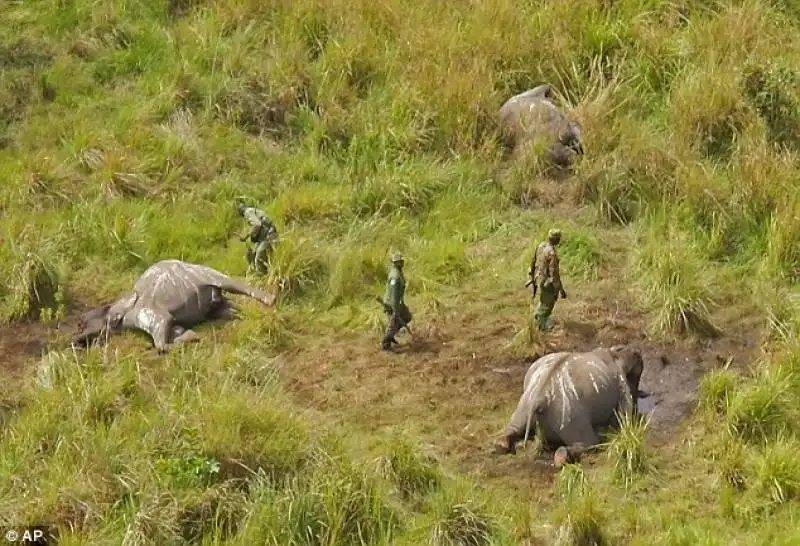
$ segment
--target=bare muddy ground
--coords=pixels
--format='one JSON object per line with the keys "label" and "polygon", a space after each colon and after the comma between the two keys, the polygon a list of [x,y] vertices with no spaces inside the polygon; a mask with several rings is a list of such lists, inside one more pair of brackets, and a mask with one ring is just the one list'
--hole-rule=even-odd
{"label": "bare muddy ground", "polygon": [[642,352],[646,364],[640,388],[649,395],[642,405],[651,406],[650,441],[654,446],[668,442],[695,407],[699,380],[706,371],[722,365],[729,358],[742,365],[759,349],[755,341],[725,337],[711,341],[652,342],[643,334],[645,317],[615,301],[602,301],[566,303],[557,312],[555,331],[543,337],[539,345],[529,351],[512,351],[507,346],[520,327],[520,317],[509,314],[488,318],[480,314],[450,315],[443,319],[419,319],[414,338],[403,332],[397,339],[402,343],[394,355],[378,350],[380,335],[358,335],[317,343],[280,358],[282,374],[297,403],[376,432],[390,426],[411,428],[423,437],[438,455],[455,463],[461,470],[520,483],[549,481],[548,472],[531,475],[531,463],[540,468],[523,449],[517,456],[491,456],[491,444],[499,438],[521,394],[524,376],[530,363],[543,354],[563,350],[578,351],[628,342]]}
{"label": "bare muddy ground", "polygon": [[[462,470],[525,488],[530,483],[549,483],[552,472],[531,472],[532,465],[545,469],[550,464],[546,453],[537,462],[523,449],[515,456],[491,456],[492,443],[499,438],[521,394],[526,369],[539,355],[562,350],[579,351],[626,342],[641,350],[646,363],[640,388],[649,395],[643,405],[652,407],[650,442],[654,445],[667,444],[696,405],[698,381],[706,371],[722,365],[731,357],[736,366],[749,362],[758,350],[756,339],[740,338],[733,329],[720,339],[709,341],[686,340],[660,344],[644,336],[646,317],[617,300],[576,297],[560,303],[553,317],[557,329],[539,338],[525,351],[509,346],[524,321],[526,309],[510,291],[491,303],[492,309],[461,309],[430,315],[420,312],[414,322],[415,338],[404,332],[397,337],[401,344],[394,354],[378,350],[380,333],[300,337],[297,350],[282,355],[277,359],[283,380],[299,407],[324,412],[324,417],[348,422],[367,431],[378,431],[394,425],[410,429],[428,442],[433,452]],[[48,342],[58,335],[53,325],[23,324],[0,328],[0,350],[4,356],[5,371],[18,376],[25,362],[36,363]],[[70,319],[58,326],[62,334],[69,332],[83,306],[70,311]]]}

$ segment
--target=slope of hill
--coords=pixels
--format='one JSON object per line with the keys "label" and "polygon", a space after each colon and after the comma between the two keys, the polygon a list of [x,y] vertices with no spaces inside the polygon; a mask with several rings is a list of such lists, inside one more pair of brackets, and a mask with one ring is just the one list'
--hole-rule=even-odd
{"label": "slope of hill", "polygon": [[[0,397],[0,517],[4,524],[51,523],[65,544],[739,544],[795,544],[798,535],[800,374],[800,10],[790,1],[667,2],[655,0],[516,2],[178,0],[5,2],[0,10],[0,344],[4,390]],[[176,257],[243,277],[246,267],[233,200],[238,194],[264,206],[282,234],[269,275],[250,281],[281,296],[273,310],[238,300],[239,319],[200,326],[201,342],[158,357],[139,334],[121,335],[105,347],[77,353],[64,348],[64,333],[79,312],[116,297],[156,260]],[[494,457],[490,449],[518,401],[526,368],[538,353],[631,342],[647,357],[643,387],[655,405],[649,421],[627,425],[603,451],[555,474],[530,445],[516,456]],[[553,174],[529,151],[512,161],[501,149],[492,117],[507,97],[547,81],[583,123],[586,153],[570,173]],[[532,251],[551,225],[563,229],[562,274],[570,297],[555,306],[556,331],[543,336],[532,330],[525,275]],[[392,251],[404,252],[415,336],[402,335],[398,355],[377,350],[384,319],[377,304]]]}

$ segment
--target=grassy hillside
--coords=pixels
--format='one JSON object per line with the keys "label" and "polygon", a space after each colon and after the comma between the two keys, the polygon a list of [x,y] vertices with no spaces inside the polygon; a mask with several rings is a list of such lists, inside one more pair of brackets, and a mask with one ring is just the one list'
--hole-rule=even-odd
{"label": "grassy hillside", "polygon": [[[601,534],[609,544],[795,544],[799,541],[800,253],[800,9],[794,1],[668,2],[653,0],[516,2],[172,0],[0,2],[0,280],[1,349],[30,332],[49,332],[54,351],[43,357],[6,350],[5,360],[25,364],[1,395],[0,505],[3,523],[49,521],[59,526],[63,544],[550,544],[583,544]],[[636,422],[625,428],[607,453],[552,477],[520,454],[510,463],[477,454],[501,431],[521,391],[524,363],[506,379],[476,366],[612,339],[604,334],[613,320],[659,347],[705,346],[713,329],[724,339],[746,338],[763,349],[760,358],[708,373],[700,386],[698,410],[674,438],[655,445]],[[281,294],[274,310],[241,301],[241,320],[197,328],[204,341],[159,358],[140,335],[123,335],[109,347],[76,354],[64,349],[55,326],[79,309],[111,300],[157,260],[179,257],[243,277],[245,247],[233,236],[243,229],[232,200],[240,194],[265,207],[282,234],[270,275],[249,281]],[[584,126],[585,155],[570,173],[554,176],[530,151],[511,161],[500,146],[493,115],[507,97],[548,81]],[[562,272],[570,299],[555,306],[559,331],[547,338],[530,331],[524,279],[532,250],[553,225],[563,228]],[[372,297],[381,293],[391,251],[406,254],[409,302],[424,352],[387,356],[377,353],[384,318]],[[607,325],[581,337],[587,324]]]}

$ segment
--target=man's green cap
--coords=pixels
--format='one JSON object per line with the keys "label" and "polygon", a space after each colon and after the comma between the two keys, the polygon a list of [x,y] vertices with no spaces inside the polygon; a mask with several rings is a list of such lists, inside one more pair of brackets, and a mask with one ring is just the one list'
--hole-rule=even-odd
{"label": "man's green cap", "polygon": [[402,255],[398,253],[393,255],[391,260],[393,264],[394,263],[405,261]]}
{"label": "man's green cap", "polygon": [[560,238],[561,236],[561,229],[557,229],[553,228],[555,229],[550,229],[548,232],[548,238]]}

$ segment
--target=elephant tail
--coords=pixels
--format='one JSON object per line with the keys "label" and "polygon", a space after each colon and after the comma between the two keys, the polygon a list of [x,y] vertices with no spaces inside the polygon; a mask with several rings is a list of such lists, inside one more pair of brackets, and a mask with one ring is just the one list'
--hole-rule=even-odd
{"label": "elephant tail", "polygon": [[553,382],[554,377],[561,368],[562,365],[573,353],[561,353],[559,354],[551,354],[541,360],[550,359],[539,363],[540,364],[531,376],[524,396],[525,404],[528,409],[526,423],[524,440],[526,444],[530,435],[531,424],[538,420],[539,416],[545,411],[548,392]]}

